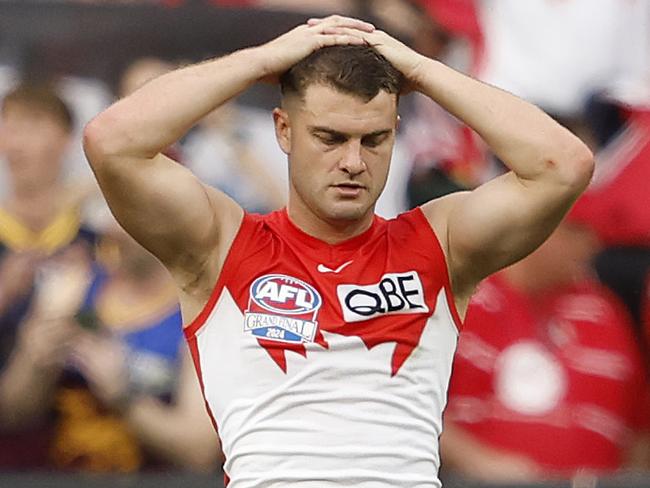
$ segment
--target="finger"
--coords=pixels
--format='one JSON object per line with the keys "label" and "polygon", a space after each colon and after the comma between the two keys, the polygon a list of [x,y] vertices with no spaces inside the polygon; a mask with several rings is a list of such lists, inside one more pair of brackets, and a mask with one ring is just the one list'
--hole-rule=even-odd
{"label": "finger", "polygon": [[320,47],[326,47],[338,45],[365,45],[366,43],[364,39],[360,37],[351,35],[322,35],[319,40],[320,40]]}
{"label": "finger", "polygon": [[325,18],[312,18],[307,21],[307,25],[312,26],[316,26],[325,24],[335,26],[355,28],[365,32],[373,32],[376,27],[372,24],[358,19],[336,15]]}
{"label": "finger", "polygon": [[335,26],[327,26],[323,28],[322,34],[327,35],[343,35],[359,37],[360,38],[367,42],[368,37],[369,38],[370,34],[361,30],[354,28]]}

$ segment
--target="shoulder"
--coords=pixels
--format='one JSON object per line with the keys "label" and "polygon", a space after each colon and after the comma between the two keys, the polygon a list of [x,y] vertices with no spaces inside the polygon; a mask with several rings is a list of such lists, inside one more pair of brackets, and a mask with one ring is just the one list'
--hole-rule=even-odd
{"label": "shoulder", "polygon": [[426,219],[439,239],[442,247],[447,256],[449,253],[449,244],[447,238],[449,217],[454,211],[465,199],[470,192],[468,191],[458,191],[430,201],[420,207]]}
{"label": "shoulder", "polygon": [[381,222],[385,233],[391,245],[399,249],[405,249],[412,258],[416,255],[421,255],[425,258],[435,260],[434,266],[439,266],[438,261],[442,260],[446,262],[446,255],[440,235],[432,225],[421,207],[417,207],[409,211],[403,213],[392,219]]}

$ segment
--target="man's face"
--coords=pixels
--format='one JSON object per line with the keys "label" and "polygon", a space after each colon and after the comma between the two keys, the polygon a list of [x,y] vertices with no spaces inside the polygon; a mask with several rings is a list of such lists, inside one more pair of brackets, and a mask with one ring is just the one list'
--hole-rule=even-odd
{"label": "man's face", "polygon": [[5,107],[0,120],[0,152],[7,161],[14,187],[24,189],[34,188],[38,189],[56,181],[60,175],[63,156],[68,144],[69,136],[62,124],[53,116],[41,110],[14,104]]}
{"label": "man's face", "polygon": [[293,97],[286,101],[285,110],[275,109],[276,132],[280,145],[289,158],[290,204],[292,211],[308,218],[315,217],[330,223],[350,223],[372,217],[375,203],[385,185],[393,148],[397,123],[397,109],[396,96],[381,90],[373,100],[365,102],[360,98],[340,92],[324,85],[312,85],[307,88],[303,101]]}

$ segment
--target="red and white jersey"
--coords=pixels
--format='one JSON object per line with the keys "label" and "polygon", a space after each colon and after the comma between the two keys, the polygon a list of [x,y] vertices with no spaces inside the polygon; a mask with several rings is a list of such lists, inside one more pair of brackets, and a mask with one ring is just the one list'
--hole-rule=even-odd
{"label": "red and white jersey", "polygon": [[304,233],[290,221],[285,210],[265,216],[246,214],[207,305],[185,330],[208,406],[220,436],[226,460],[224,469],[231,488],[264,487],[440,487],[437,475],[439,465],[438,440],[460,322],[452,298],[444,255],[433,231],[419,208],[388,221],[375,216],[372,226],[362,235],[332,246]]}
{"label": "red and white jersey", "polygon": [[482,281],[469,306],[455,361],[446,419],[453,421],[480,441],[494,449],[519,454],[536,462],[548,474],[569,478],[582,468],[603,472],[611,472],[621,468],[634,431],[647,422],[648,412],[643,410],[647,386],[637,343],[625,310],[610,292],[597,283],[589,281],[557,287],[534,295],[527,295],[513,287],[499,274]]}

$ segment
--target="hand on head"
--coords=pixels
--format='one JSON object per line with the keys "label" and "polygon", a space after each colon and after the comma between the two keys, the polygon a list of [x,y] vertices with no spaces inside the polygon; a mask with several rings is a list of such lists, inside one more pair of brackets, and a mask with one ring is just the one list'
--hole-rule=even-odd
{"label": "hand on head", "polygon": [[[364,40],[364,44],[374,48],[383,56],[398,70],[402,73],[406,80],[405,91],[409,91],[417,89],[417,80],[421,65],[427,58],[420,54],[382,30],[376,29],[365,31],[345,26],[336,28],[338,33],[352,36],[356,35]],[[326,26],[326,19],[310,19],[307,25],[316,26],[323,26],[324,32],[329,34],[331,27]]]}
{"label": "hand on head", "polygon": [[417,79],[421,64],[426,58],[396,39],[367,22],[357,19],[335,15],[323,18],[311,18],[304,24],[275,39],[264,46],[268,51],[267,65],[265,81],[277,82],[278,76],[315,51],[325,47],[337,45],[367,45],[373,47],[401,72],[407,80],[404,91],[409,91],[417,88]]}
{"label": "hand on head", "polygon": [[375,28],[372,24],[356,19],[335,15],[320,19],[311,19],[305,24],[299,26],[267,43],[263,47],[266,51],[265,57],[266,61],[265,76],[262,80],[276,82],[279,76],[301,60],[320,48],[337,45],[362,45],[367,44],[363,34],[373,32]]}

